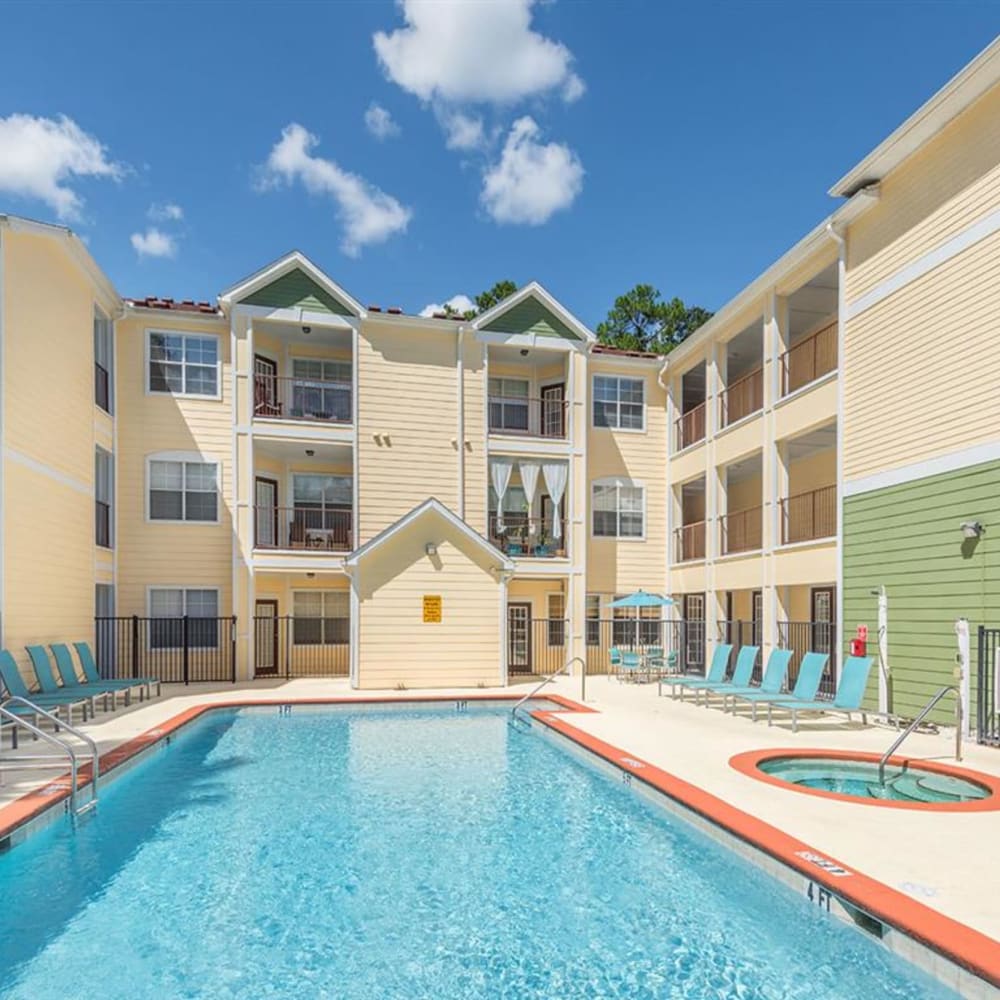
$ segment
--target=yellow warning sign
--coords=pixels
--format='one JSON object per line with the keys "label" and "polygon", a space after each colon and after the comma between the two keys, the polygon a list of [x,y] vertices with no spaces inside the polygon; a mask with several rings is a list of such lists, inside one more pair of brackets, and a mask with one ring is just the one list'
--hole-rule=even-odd
{"label": "yellow warning sign", "polygon": [[423,623],[441,623],[442,619],[442,599],[440,595],[423,595]]}

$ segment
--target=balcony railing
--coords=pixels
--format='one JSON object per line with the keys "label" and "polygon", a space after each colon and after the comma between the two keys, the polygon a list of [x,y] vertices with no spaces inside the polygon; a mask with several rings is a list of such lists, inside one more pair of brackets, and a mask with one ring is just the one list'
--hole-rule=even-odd
{"label": "balcony railing", "polygon": [[782,396],[793,392],[837,368],[838,362],[837,323],[834,322],[801,341],[780,356],[782,376]]}
{"label": "balcony railing", "polygon": [[552,521],[550,517],[540,518],[531,518],[515,513],[505,513],[501,522],[494,511],[489,518],[490,542],[506,554],[516,558],[565,558],[567,545],[565,520],[560,521],[560,538],[554,538]]}
{"label": "balcony railing", "polygon": [[99,500],[95,500],[95,540],[97,545],[102,547],[111,548],[111,508],[109,504]]}
{"label": "balcony railing", "polygon": [[567,400],[558,398],[539,398],[491,395],[488,399],[489,432],[494,434],[562,439],[566,438],[567,418]]}
{"label": "balcony railing", "polygon": [[704,439],[706,431],[706,405],[704,402],[689,410],[676,420],[677,448],[681,450]]}
{"label": "balcony railing", "polygon": [[95,362],[95,403],[107,413],[111,413],[110,396],[110,379],[109,372],[99,363]]}
{"label": "balcony railing", "polygon": [[705,559],[706,522],[700,521],[678,527],[675,531],[675,540],[676,558],[678,562]]}
{"label": "balcony railing", "polygon": [[783,498],[779,501],[781,520],[781,543],[788,544],[836,536],[837,524],[837,497],[836,486],[829,486]]}
{"label": "balcony railing", "polygon": [[348,424],[352,422],[352,387],[350,383],[267,375],[257,373],[254,377],[254,414],[256,418],[293,419]]}
{"label": "balcony railing", "polygon": [[760,410],[763,405],[763,368],[757,368],[731,383],[720,393],[720,418],[722,427],[728,426],[747,416]]}
{"label": "balcony railing", "polygon": [[329,552],[346,552],[353,550],[353,510],[324,508],[255,506],[255,549],[303,550]]}
{"label": "balcony railing", "polygon": [[721,550],[723,554],[728,554],[758,550],[762,544],[762,505],[720,516]]}

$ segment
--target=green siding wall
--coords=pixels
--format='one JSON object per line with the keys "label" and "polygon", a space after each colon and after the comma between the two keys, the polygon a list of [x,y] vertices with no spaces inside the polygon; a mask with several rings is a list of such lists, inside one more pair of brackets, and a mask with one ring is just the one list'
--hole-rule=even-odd
{"label": "green siding wall", "polygon": [[351,315],[350,310],[342,303],[331,295],[300,269],[296,268],[241,301],[251,305],[257,305],[275,308],[300,308],[316,312],[322,312],[345,316]]}
{"label": "green siding wall", "polygon": [[[893,712],[912,717],[938,688],[954,681],[956,641],[952,625],[960,615],[969,618],[971,638],[972,710],[975,706],[976,628],[981,624],[1000,626],[1000,462],[992,462],[844,499],[844,637],[848,641],[858,623],[869,625],[869,652],[877,654],[877,606],[870,591],[884,584],[888,597],[888,647]],[[963,540],[960,524],[968,520],[980,520],[987,529],[976,543]],[[951,699],[931,718],[946,723],[954,719]],[[877,676],[874,671],[868,693],[871,706],[877,705]]]}
{"label": "green siding wall", "polygon": [[555,337],[577,341],[582,339],[556,316],[535,299],[529,296],[493,321],[484,328],[489,331],[513,334],[533,334],[540,337]]}

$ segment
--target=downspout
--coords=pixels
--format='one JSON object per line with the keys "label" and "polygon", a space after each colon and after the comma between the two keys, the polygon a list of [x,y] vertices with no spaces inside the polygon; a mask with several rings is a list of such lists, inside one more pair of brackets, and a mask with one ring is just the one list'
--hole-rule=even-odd
{"label": "downspout", "polygon": [[465,449],[464,374],[464,339],[466,328],[465,324],[460,324],[457,329],[456,342],[456,366],[458,385],[458,406],[457,437],[456,444],[458,452],[457,474],[458,478],[458,516],[464,521],[465,517]]}

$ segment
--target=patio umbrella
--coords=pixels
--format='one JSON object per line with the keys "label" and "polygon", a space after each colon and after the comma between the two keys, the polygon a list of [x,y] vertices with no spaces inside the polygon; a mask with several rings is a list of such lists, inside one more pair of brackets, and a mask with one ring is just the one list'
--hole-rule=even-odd
{"label": "patio umbrella", "polygon": [[[660,607],[673,605],[674,601],[670,598],[658,594],[646,592],[641,589],[631,594],[611,602],[608,606],[612,608],[627,608]],[[639,616],[637,611],[635,626],[635,645],[639,647]]]}

